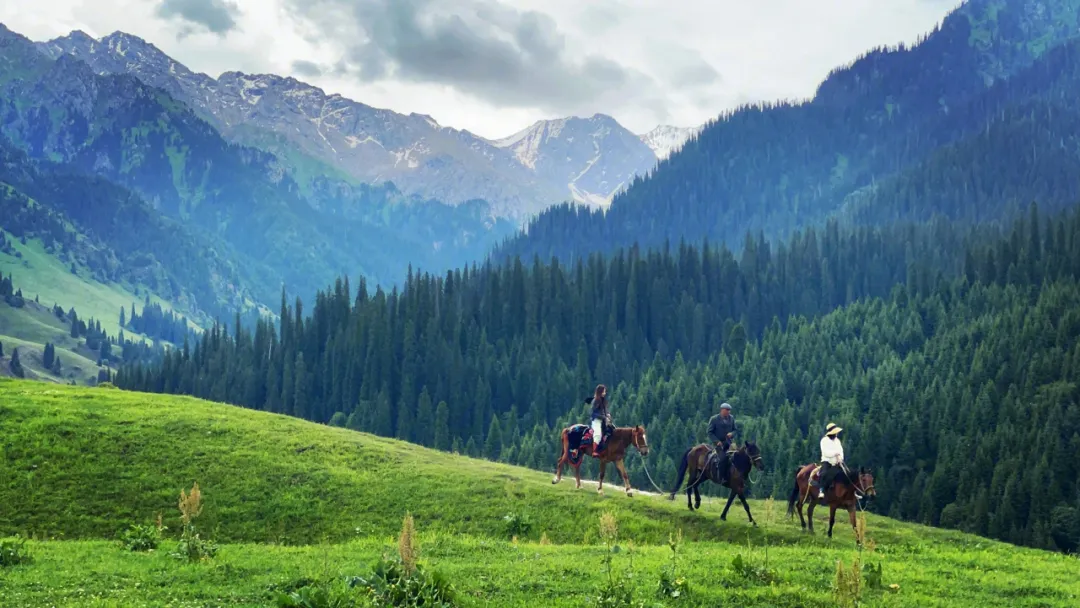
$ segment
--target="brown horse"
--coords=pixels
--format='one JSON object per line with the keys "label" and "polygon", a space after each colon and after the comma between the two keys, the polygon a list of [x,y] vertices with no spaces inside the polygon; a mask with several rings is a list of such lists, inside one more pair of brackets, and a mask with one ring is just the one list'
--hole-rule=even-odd
{"label": "brown horse", "polygon": [[[648,447],[645,428],[639,425],[634,427],[618,427],[613,430],[606,442],[605,449],[598,457],[594,455],[599,461],[598,493],[603,494],[602,484],[604,480],[607,463],[614,462],[623,480],[627,496],[633,496],[628,475],[625,468],[624,461],[629,446],[635,447],[642,456],[648,456]],[[552,483],[556,484],[561,481],[563,468],[568,462],[575,470],[576,488],[581,489],[580,465],[581,459],[575,464],[570,456],[569,435],[574,426],[564,428],[561,434],[562,440],[562,453],[557,465],[557,471]],[[582,448],[580,453],[585,454],[586,449]]]}
{"label": "brown horse", "polygon": [[[849,513],[850,525],[856,531],[856,509],[858,502],[857,491],[867,497],[875,497],[874,480],[869,469],[860,468],[856,479],[852,479],[849,471],[845,465],[837,473],[831,486],[824,499],[817,498],[818,489],[810,486],[810,477],[817,465],[817,463],[800,466],[795,473],[795,484],[789,497],[788,506],[789,517],[793,517],[797,507],[802,527],[806,532],[809,519],[809,533],[814,534],[813,515],[815,505],[819,503],[828,504],[830,511],[828,537],[831,538],[835,521],[835,515],[838,508],[845,508]],[[803,503],[809,503],[805,520],[803,514]]]}
{"label": "brown horse", "polygon": [[[764,469],[760,450],[754,442],[750,441],[730,455],[728,463],[728,480],[721,482],[719,467],[712,465],[718,456],[712,456],[712,447],[706,444],[700,444],[688,450],[684,455],[679,467],[678,478],[674,488],[670,494],[669,499],[674,500],[675,495],[682,486],[684,477],[689,469],[688,485],[687,489],[688,507],[692,510],[700,508],[701,500],[699,485],[707,479],[730,488],[731,492],[721,515],[721,520],[725,521],[729,509],[735,497],[738,496],[747,514],[751,524],[756,525],[745,497],[745,482],[752,468]],[[692,494],[696,501],[696,505],[690,502]]]}

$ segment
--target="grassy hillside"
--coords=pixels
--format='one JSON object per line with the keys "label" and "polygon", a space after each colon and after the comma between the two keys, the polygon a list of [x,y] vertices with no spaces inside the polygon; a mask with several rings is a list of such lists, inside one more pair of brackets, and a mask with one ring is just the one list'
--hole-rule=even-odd
{"label": "grassy hillside", "polygon": [[[393,550],[403,514],[411,511],[419,528],[422,562],[450,577],[466,606],[585,606],[604,577],[597,522],[603,512],[616,516],[621,544],[633,543],[633,581],[626,583],[649,605],[836,606],[830,590],[838,559],[848,565],[857,555],[851,530],[841,522],[834,540],[803,535],[776,502],[752,501],[761,528],[750,529],[740,509],[719,522],[720,503],[708,501],[701,512],[688,513],[683,502],[645,495],[628,498],[613,487],[601,498],[590,484],[575,492],[571,482],[552,487],[548,474],[441,453],[364,434],[193,399],[0,379],[0,444],[9,473],[0,478],[0,534],[29,533],[39,539],[28,544],[33,562],[4,569],[0,590],[5,606],[269,606],[274,590],[293,588],[305,580],[367,574],[370,561]],[[910,525],[871,515],[867,527],[876,549],[864,553],[864,562],[882,564],[882,589],[866,590],[862,606],[1068,606],[1080,599],[1076,558],[1010,546],[963,534]],[[198,480],[205,505],[199,528],[224,545],[210,562],[187,564],[168,556],[177,543],[170,539],[150,554],[127,552],[113,540],[131,523],[150,523],[159,512],[175,540],[178,492]],[[667,605],[655,599],[654,590],[671,553],[664,542],[678,528],[686,537],[677,571],[691,582],[691,597]],[[503,517],[509,512],[527,516],[533,526],[512,542]],[[626,551],[614,557],[616,573],[631,569]],[[753,568],[737,572],[731,561],[739,554]],[[772,571],[772,583],[753,573],[765,568]]]}
{"label": "grassy hillside", "polygon": [[15,316],[21,324],[31,316],[24,313],[25,309],[18,311],[0,304],[0,341],[4,346],[4,356],[0,358],[0,376],[11,376],[9,366],[14,348],[18,349],[21,363],[29,379],[34,379],[66,383],[73,380],[78,384],[84,385],[96,381],[99,368],[96,361],[97,354],[89,351],[84,347],[69,351],[65,346],[57,345],[55,352],[61,363],[61,373],[57,375],[46,369],[43,362],[44,352],[43,342],[23,340],[6,334],[5,326],[7,318]]}
{"label": "grassy hillside", "polygon": [[[121,307],[130,307],[134,301],[141,311],[145,295],[138,295],[117,284],[107,285],[94,280],[88,270],[76,268],[76,275],[57,258],[47,252],[37,239],[29,240],[24,245],[10,233],[5,233],[11,246],[21,257],[0,252],[0,272],[7,276],[12,276],[15,286],[20,289],[28,300],[38,297],[42,305],[50,306],[58,304],[66,310],[74,306],[81,319],[93,318],[100,321],[103,330],[111,336],[116,336],[119,331],[119,311]],[[151,300],[168,310],[172,309],[169,303],[152,294]],[[136,339],[135,333],[126,329],[129,338]],[[32,340],[29,336],[15,334],[25,339]]]}

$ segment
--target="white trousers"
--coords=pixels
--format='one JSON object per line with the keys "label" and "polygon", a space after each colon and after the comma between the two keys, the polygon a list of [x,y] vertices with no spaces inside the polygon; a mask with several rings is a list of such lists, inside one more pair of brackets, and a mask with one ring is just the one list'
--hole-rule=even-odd
{"label": "white trousers", "polygon": [[602,435],[602,421],[599,419],[593,419],[591,423],[591,427],[593,431],[594,446],[600,444],[600,439]]}

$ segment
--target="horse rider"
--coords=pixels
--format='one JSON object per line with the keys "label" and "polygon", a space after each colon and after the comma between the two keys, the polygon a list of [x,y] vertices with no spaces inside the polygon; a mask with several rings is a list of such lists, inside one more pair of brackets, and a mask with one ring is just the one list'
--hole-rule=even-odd
{"label": "horse rider", "polygon": [[731,405],[725,402],[720,407],[720,413],[710,418],[708,428],[708,436],[712,444],[713,457],[719,457],[718,464],[723,480],[726,480],[728,472],[728,455],[736,429],[735,419],[731,412]]}
{"label": "horse rider", "polygon": [[[844,451],[839,436],[843,429],[835,424],[830,422],[826,427],[824,436],[820,439],[821,463],[821,469],[819,477],[819,498],[823,498],[837,475],[844,466]],[[856,492],[857,499],[863,497]]]}
{"label": "horse rider", "polygon": [[604,384],[600,384],[596,387],[594,395],[591,401],[592,408],[591,413],[591,427],[593,431],[593,440],[594,452],[599,446],[601,441],[604,425],[611,426],[611,417],[608,409],[607,390]]}

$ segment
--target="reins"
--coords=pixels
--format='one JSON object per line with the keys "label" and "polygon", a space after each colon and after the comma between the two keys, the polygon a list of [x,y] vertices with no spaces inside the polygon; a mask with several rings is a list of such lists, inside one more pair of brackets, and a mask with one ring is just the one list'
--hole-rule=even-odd
{"label": "reins", "polygon": [[[662,495],[667,493],[666,491],[659,487],[653,479],[648,469],[646,456],[642,455],[643,468],[650,483],[658,493]],[[638,446],[638,440],[636,430],[632,435],[632,442],[634,446],[640,454],[641,450],[640,446]]]}
{"label": "reins", "polygon": [[645,472],[648,479],[654,488],[662,495],[668,493],[660,488],[653,479],[647,467],[647,460],[643,455],[642,459],[643,463],[643,469]]}
{"label": "reins", "polygon": [[[868,489],[862,487],[861,484],[862,483],[861,476],[857,477],[853,477],[845,462],[841,462],[840,464],[848,478],[852,481],[852,485],[856,490],[863,495],[863,498],[869,498],[869,490],[873,490],[873,485]],[[862,500],[857,497],[855,499],[857,508],[861,511],[864,511],[862,504]]]}
{"label": "reins", "polygon": [[754,472],[754,465],[762,460],[762,457],[759,455],[751,458],[751,466],[747,474],[746,478],[752,486],[757,483],[752,476]]}

